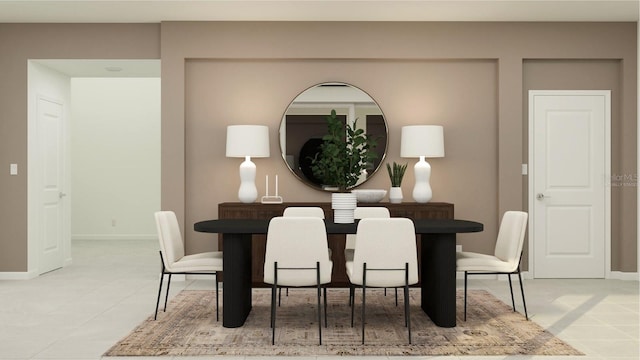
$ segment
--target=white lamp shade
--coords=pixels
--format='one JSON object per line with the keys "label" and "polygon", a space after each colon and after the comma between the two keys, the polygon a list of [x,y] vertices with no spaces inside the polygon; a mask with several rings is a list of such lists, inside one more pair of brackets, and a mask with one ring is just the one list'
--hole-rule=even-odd
{"label": "white lamp shade", "polygon": [[233,125],[227,127],[226,156],[229,157],[270,157],[269,136],[269,130],[268,126],[256,125]]}
{"label": "white lamp shade", "polygon": [[411,126],[406,126],[402,127],[401,138],[401,152],[400,156],[404,158],[427,157],[444,157],[444,144],[443,127],[438,125],[415,125]]}

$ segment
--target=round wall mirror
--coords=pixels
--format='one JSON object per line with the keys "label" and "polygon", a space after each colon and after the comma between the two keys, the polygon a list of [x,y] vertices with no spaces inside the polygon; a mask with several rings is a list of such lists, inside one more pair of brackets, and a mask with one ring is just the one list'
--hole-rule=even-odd
{"label": "round wall mirror", "polygon": [[374,162],[367,166],[366,172],[357,183],[355,188],[367,181],[380,167],[386,154],[388,128],[383,114],[379,106],[367,93],[352,85],[344,83],[322,83],[307,89],[300,94],[291,102],[286,110],[282,119],[279,132],[281,153],[288,167],[295,176],[306,184],[316,189],[329,191],[334,189],[324,187],[320,180],[315,177],[311,168],[311,161],[318,152],[323,137],[327,132],[327,122],[326,118],[334,109],[340,119],[351,124],[356,121],[357,127],[363,129],[367,135],[377,139],[377,145],[374,151],[378,154]]}

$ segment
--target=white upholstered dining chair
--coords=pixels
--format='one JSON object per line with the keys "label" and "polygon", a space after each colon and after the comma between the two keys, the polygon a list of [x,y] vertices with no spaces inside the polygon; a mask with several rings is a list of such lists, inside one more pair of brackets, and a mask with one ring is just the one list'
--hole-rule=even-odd
{"label": "white upholstered dining chair", "polygon": [[283,213],[283,217],[316,217],[321,219],[325,218],[324,210],[320,207],[315,207],[311,206],[307,207],[303,206],[296,207],[288,207],[284,209]]}
{"label": "white upholstered dining chair", "polygon": [[215,278],[216,321],[219,319],[218,308],[218,294],[219,290],[217,272],[223,271],[223,261],[222,252],[218,251],[185,255],[185,249],[178,222],[175,213],[171,211],[159,211],[154,214],[158,233],[162,266],[161,275],[154,318],[157,319],[158,308],[164,279],[164,275],[168,275],[167,287],[165,299],[164,311],[166,311],[171,279],[173,274],[190,275],[213,275]]}
{"label": "white upholstered dining chair", "polygon": [[[373,207],[357,207],[354,211],[354,219],[375,218],[390,218],[390,212],[387,207],[378,206]],[[353,255],[355,247],[356,239],[356,234],[347,234],[346,236],[345,247],[344,251],[345,261],[353,261]],[[353,296],[353,289],[351,287],[349,297],[349,303],[351,303],[351,299]],[[398,305],[397,288],[395,290],[395,296],[396,306]],[[385,296],[386,294],[386,288],[385,290]]]}
{"label": "white upholstered dining chair", "polygon": [[522,299],[526,319],[528,320],[528,316],[523,285],[520,270],[520,264],[528,219],[528,213],[520,211],[506,211],[502,218],[493,255],[471,252],[457,252],[456,269],[464,272],[464,319],[466,322],[467,312],[467,285],[468,275],[506,274],[508,277],[513,308],[514,313],[516,311],[511,278],[511,274],[517,274],[519,279]]}
{"label": "white upholstered dining chair", "polygon": [[[321,207],[309,206],[296,206],[292,207],[288,207],[283,210],[283,217],[316,217],[321,219],[325,219],[324,211]],[[332,250],[328,247],[329,258],[332,259]],[[279,305],[281,298],[281,287],[278,294],[278,299]],[[286,291],[286,295],[289,296],[289,289],[287,286]]]}
{"label": "white upholstered dining chair", "polygon": [[[390,218],[390,212],[386,207],[378,206],[374,207],[357,207],[354,211],[354,219],[375,218]],[[345,248],[344,253],[346,261],[352,261],[355,247],[356,239],[356,234],[347,234],[346,237]]]}
{"label": "white upholstered dining chair", "polygon": [[[327,239],[326,228],[323,220],[316,217],[275,217],[270,220],[267,235],[264,266],[264,282],[272,285],[271,314],[272,344],[275,344],[276,310],[276,290],[280,287],[317,287],[317,309],[319,336],[319,343],[322,344],[322,311],[321,290],[324,290],[324,304],[325,326],[327,326],[326,304],[326,285],[330,283],[333,264],[327,253]],[[299,238],[304,233],[304,242]]]}
{"label": "white upholstered dining chair", "polygon": [[[346,262],[346,271],[351,287],[357,286],[362,287],[362,343],[365,343],[365,327],[366,289],[372,287],[386,288],[393,287],[400,287],[404,288],[405,324],[408,329],[409,344],[411,341],[411,334],[409,296],[409,286],[418,283],[417,250],[414,223],[409,218],[366,218],[359,221],[353,259]],[[352,296],[351,305],[351,326],[353,324],[355,301]]]}

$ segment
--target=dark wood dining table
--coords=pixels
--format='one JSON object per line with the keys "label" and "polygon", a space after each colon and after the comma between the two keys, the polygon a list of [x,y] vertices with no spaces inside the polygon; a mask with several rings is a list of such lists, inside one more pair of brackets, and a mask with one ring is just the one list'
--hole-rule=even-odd
{"label": "dark wood dining table", "polygon": [[[421,307],[436,325],[443,327],[456,327],[456,233],[483,232],[483,224],[473,221],[454,219],[414,219],[415,230],[420,236],[421,242]],[[252,288],[252,266],[251,251],[253,234],[267,234],[269,219],[215,219],[194,223],[194,231],[201,232],[222,234],[223,240],[223,327],[242,327],[252,308],[251,292]],[[325,221],[327,234],[355,234],[357,230],[357,222],[350,224],[338,224],[328,219]]]}

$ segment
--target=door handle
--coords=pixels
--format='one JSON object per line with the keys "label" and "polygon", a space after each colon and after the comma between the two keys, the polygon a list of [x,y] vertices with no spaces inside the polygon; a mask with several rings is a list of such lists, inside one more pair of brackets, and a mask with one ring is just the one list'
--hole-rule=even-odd
{"label": "door handle", "polygon": [[66,196],[67,196],[67,194],[62,192],[59,192],[59,199],[61,199]]}
{"label": "door handle", "polygon": [[542,193],[538,193],[536,196],[537,201],[538,200],[542,200],[546,198],[550,198],[550,196],[546,196]]}

